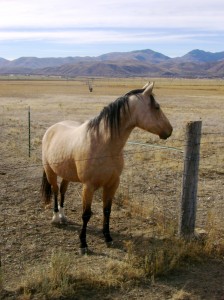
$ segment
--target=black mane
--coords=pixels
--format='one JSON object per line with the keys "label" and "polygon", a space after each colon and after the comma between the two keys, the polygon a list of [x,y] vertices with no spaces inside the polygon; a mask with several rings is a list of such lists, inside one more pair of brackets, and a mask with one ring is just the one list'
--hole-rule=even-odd
{"label": "black mane", "polygon": [[88,130],[95,130],[98,132],[101,121],[103,120],[106,128],[109,129],[112,138],[114,133],[118,133],[119,135],[120,123],[121,113],[129,113],[129,96],[138,94],[143,92],[145,90],[143,89],[136,89],[138,90],[133,90],[120,97],[113,102],[111,103],[107,106],[103,108],[99,115],[89,121],[88,126]]}

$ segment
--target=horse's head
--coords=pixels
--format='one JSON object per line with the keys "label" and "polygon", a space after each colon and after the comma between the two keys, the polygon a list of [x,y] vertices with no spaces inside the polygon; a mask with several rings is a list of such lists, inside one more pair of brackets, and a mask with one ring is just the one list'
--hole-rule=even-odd
{"label": "horse's head", "polygon": [[156,134],[162,139],[167,139],[172,133],[173,129],[169,121],[156,101],[152,92],[154,83],[148,83],[143,89],[145,90],[140,94],[140,97],[136,97],[136,99],[132,98],[135,103],[135,118],[136,126],[140,128],[148,131],[154,134]]}

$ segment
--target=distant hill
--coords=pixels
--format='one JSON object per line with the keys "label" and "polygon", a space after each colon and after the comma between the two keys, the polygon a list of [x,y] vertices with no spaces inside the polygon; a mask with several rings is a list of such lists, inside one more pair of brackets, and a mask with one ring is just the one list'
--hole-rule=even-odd
{"label": "distant hill", "polygon": [[57,68],[48,68],[37,70],[32,74],[39,74],[43,73],[48,75],[69,76],[71,77],[76,76],[101,76],[120,77],[143,76],[148,76],[153,73],[159,75],[162,70],[157,64],[151,64],[149,63],[145,64],[141,62],[129,61],[118,61],[120,62],[114,61],[99,61],[95,62],[80,62],[73,64],[63,65]]}
{"label": "distant hill", "polygon": [[102,55],[98,57],[100,60],[105,61],[120,61],[118,60],[126,61],[124,60],[128,61],[132,60],[142,62],[148,62],[157,63],[168,60],[171,58],[160,53],[156,52],[152,50],[147,49],[145,50],[140,50],[128,52],[115,52]]}
{"label": "distant hill", "polygon": [[[28,68],[33,69],[49,67],[53,67],[60,66],[64,64],[68,64],[73,63],[80,61],[85,61],[92,60],[92,58],[84,57],[76,57],[56,58],[50,58],[52,57],[47,58],[27,57],[22,57],[11,61],[3,59],[3,66],[7,67],[8,68]],[[2,62],[0,57],[0,67],[2,66]]]}
{"label": "distant hill", "polygon": [[9,62],[9,61],[5,59],[0,57],[0,67],[3,66]]}
{"label": "distant hill", "polygon": [[180,58],[182,61],[186,61],[203,62],[215,62],[224,60],[224,51],[222,52],[214,53],[208,52],[204,52],[206,51],[195,49],[197,50],[193,50],[188,53]]}
{"label": "distant hill", "polygon": [[81,76],[99,76],[122,77],[138,76],[157,77],[199,77],[214,78],[212,77],[224,78],[224,52],[213,53],[200,50],[193,50],[181,57],[171,58],[167,56],[149,49],[126,52],[114,52],[101,55],[97,57],[81,57],[49,58],[23,57],[10,61],[0,57],[0,74],[6,74],[55,75],[68,77]]}

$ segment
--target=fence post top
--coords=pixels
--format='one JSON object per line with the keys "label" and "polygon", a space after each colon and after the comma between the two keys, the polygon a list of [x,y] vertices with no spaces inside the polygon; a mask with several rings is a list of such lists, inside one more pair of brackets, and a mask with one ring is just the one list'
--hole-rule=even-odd
{"label": "fence post top", "polygon": [[202,120],[198,120],[196,121],[189,121],[188,120],[187,125],[196,124],[202,123]]}

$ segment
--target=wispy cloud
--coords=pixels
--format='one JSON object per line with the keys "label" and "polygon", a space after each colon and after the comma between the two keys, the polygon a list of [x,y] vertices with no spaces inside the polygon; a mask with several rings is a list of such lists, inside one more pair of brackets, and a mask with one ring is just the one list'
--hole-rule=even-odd
{"label": "wispy cloud", "polygon": [[82,1],[66,0],[62,1],[56,0],[40,0],[36,1],[24,0],[1,0],[0,21],[0,29],[25,28],[44,28],[103,27],[109,27],[118,28],[134,26],[143,28],[147,27],[152,28],[170,27],[193,28],[208,29],[216,28],[218,31],[223,25],[223,14],[224,6],[223,1],[219,0],[208,1],[208,0],[169,1],[163,0],[139,0],[111,0],[107,1],[99,0],[93,1],[88,0]]}
{"label": "wispy cloud", "polygon": [[127,43],[133,45],[134,49],[140,49],[138,45],[150,43],[161,45],[162,42],[166,43],[173,42],[186,42],[199,40],[205,43],[212,41],[216,45],[224,34],[223,20],[224,10],[224,5],[223,0],[190,0],[186,1],[146,0],[94,0],[77,1],[71,0],[40,0],[36,1],[24,0],[0,0],[0,43],[18,42],[22,41],[38,43],[44,42],[51,43],[61,43],[77,45],[82,44],[112,43],[123,44]]}
{"label": "wispy cloud", "polygon": [[77,45],[81,43],[87,44],[94,43],[106,43],[110,42],[113,43],[121,41],[121,42],[132,43],[135,41],[135,43],[142,42],[169,41],[180,41],[184,39],[190,40],[194,40],[206,38],[210,37],[211,38],[216,37],[216,33],[205,33],[201,32],[193,33],[186,32],[178,33],[168,30],[156,30],[152,32],[134,30],[125,30],[125,29],[117,31],[113,29],[108,30],[106,29],[99,30],[93,29],[78,29],[74,30],[36,30],[0,31],[0,41],[11,41],[9,40],[17,41],[47,41],[57,43],[67,43]]}

